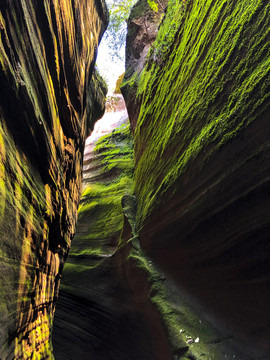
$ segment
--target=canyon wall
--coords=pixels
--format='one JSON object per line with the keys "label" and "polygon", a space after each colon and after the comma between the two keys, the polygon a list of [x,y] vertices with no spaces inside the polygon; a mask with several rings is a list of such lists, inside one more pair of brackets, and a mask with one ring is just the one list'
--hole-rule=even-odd
{"label": "canyon wall", "polygon": [[78,212],[78,225],[63,272],[58,302],[56,309],[53,334],[54,353],[57,360],[87,359],[104,360],[136,359],[149,360],[173,360],[165,326],[156,307],[150,300],[151,282],[147,277],[151,274],[147,270],[148,262],[137,250],[135,223],[136,209],[136,200],[132,194],[134,162],[133,155],[133,137],[128,125],[122,125],[94,143],[87,145],[85,150],[83,192]]}
{"label": "canyon wall", "polygon": [[[137,109],[132,109],[133,125],[137,123],[135,131],[135,194],[137,198],[137,227],[142,248],[175,283],[179,293],[187,294],[192,304],[199,309],[202,316],[221,329],[228,329],[229,335],[219,339],[217,343],[235,339],[243,353],[241,359],[258,358],[269,359],[270,318],[269,305],[270,301],[269,244],[270,222],[269,165],[270,125],[270,53],[269,40],[270,6],[268,1],[228,1],[170,0],[155,41],[151,45],[143,71],[136,72],[136,65],[126,73],[123,92],[129,104],[136,104]],[[126,93],[125,89],[133,84],[136,79],[136,92]],[[132,38],[133,30],[131,26],[128,38]],[[183,328],[178,324],[180,333]]]}
{"label": "canyon wall", "polygon": [[97,75],[92,76],[98,43],[107,25],[107,11],[103,0],[90,1],[64,0],[43,1],[31,0],[0,0],[0,79],[1,83],[0,92],[0,243],[0,359],[52,359],[51,330],[54,311],[63,265],[74,233],[80,196],[82,159],[85,138],[97,118],[101,116],[104,110],[106,88]]}
{"label": "canyon wall", "polygon": [[[270,6],[267,1],[185,0],[152,4],[153,9],[143,0],[133,10],[129,23],[127,54],[127,70],[123,86],[135,139],[135,173],[133,194],[132,140],[128,129],[121,128],[102,140],[85,163],[89,176],[79,212],[80,221],[65,273],[55,338],[58,358],[133,359],[147,360],[192,359],[269,359],[270,316],[269,251],[269,175],[270,51],[269,42]],[[53,359],[51,333],[54,310],[64,263],[74,234],[81,188],[82,155],[85,138],[103,112],[106,87],[93,69],[98,43],[107,23],[106,8],[103,1],[55,0],[2,0],[0,4],[0,95],[0,359]]]}
{"label": "canyon wall", "polygon": [[156,12],[151,8],[147,0],[139,0],[133,7],[127,22],[128,32],[127,31],[126,43],[125,72],[123,81],[121,91],[125,99],[132,131],[134,132],[140,108],[136,100],[136,93],[138,89],[138,81],[145,65],[148,53],[157,35],[159,25],[164,15],[168,0],[159,1],[159,6],[154,4]]}

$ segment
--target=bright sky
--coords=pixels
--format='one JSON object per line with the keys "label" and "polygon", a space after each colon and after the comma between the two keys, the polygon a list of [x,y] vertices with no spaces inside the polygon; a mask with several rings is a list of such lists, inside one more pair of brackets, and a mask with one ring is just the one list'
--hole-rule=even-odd
{"label": "bright sky", "polygon": [[104,38],[103,38],[99,46],[98,51],[97,61],[96,61],[99,72],[102,77],[106,80],[109,90],[109,94],[111,94],[115,88],[116,82],[118,78],[125,70],[125,50],[123,46],[121,57],[123,59],[122,61],[118,60],[117,62],[112,62],[111,57],[107,54],[109,54],[109,51],[108,46]]}

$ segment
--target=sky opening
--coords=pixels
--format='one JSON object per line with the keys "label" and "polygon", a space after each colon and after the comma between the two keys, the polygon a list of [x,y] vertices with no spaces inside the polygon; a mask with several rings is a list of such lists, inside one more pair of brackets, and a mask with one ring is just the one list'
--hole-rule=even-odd
{"label": "sky opening", "polygon": [[103,77],[106,82],[108,86],[108,95],[112,94],[115,88],[116,82],[119,76],[123,74],[125,70],[125,46],[122,46],[121,51],[120,49],[119,59],[112,59],[110,54],[110,50],[108,44],[108,39],[104,37],[103,38],[98,48],[98,53],[96,62],[99,73]]}

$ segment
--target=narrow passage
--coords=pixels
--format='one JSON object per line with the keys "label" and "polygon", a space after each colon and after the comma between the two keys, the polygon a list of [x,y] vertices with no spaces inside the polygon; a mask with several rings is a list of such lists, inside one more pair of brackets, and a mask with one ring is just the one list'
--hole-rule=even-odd
{"label": "narrow passage", "polygon": [[[127,249],[114,255],[117,247],[121,246],[121,236],[124,218],[121,203],[123,195],[132,194],[133,180],[133,137],[129,129],[127,114],[122,96],[118,95],[112,97],[107,105],[107,110],[103,118],[96,123],[92,136],[87,139],[84,156],[83,179],[83,191],[78,216],[77,232],[72,244],[62,277],[59,297],[55,314],[53,336],[54,354],[56,360],[87,359],[103,360],[140,359],[148,360],[159,359],[170,359],[168,341],[163,329],[162,324],[157,311],[148,298],[149,287],[145,273],[138,269],[133,272],[131,263],[127,266],[121,262],[127,256]],[[162,349],[163,354],[156,354],[156,348]],[[160,342],[160,347],[155,345],[158,338]]]}

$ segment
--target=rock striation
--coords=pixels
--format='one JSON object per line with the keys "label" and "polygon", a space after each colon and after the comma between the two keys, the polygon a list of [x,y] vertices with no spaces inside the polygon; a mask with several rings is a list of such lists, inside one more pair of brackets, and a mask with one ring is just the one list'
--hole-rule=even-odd
{"label": "rock striation", "polygon": [[140,106],[131,113],[138,116],[135,132],[135,194],[137,198],[137,227],[142,248],[163,271],[171,277],[179,290],[189,295],[190,303],[200,309],[200,313],[220,329],[226,328],[230,335],[222,338],[226,341],[230,338],[235,339],[243,356],[233,357],[249,359],[260,358],[269,359],[270,313],[269,232],[270,228],[269,165],[270,63],[269,44],[270,4],[266,1],[215,1],[203,2],[196,0],[170,1],[166,14],[148,54],[146,64],[137,81],[138,86],[135,94],[130,92],[128,102]]}
{"label": "rock striation", "polygon": [[[78,229],[66,267],[55,325],[54,338],[57,360],[79,358],[153,360],[235,359],[240,360],[269,359],[270,316],[269,231],[269,175],[270,51],[269,44],[270,4],[266,1],[229,1],[169,0],[167,9],[163,3],[143,0],[133,8],[129,24],[126,73],[123,87],[135,140],[135,171],[133,164],[133,140],[128,127],[123,126],[104,137],[86,155],[84,161],[85,187],[79,211]],[[103,1],[55,0],[2,0],[0,4],[0,118],[0,359],[52,359],[51,329],[64,264],[74,235],[81,188],[82,156],[85,138],[104,111],[106,87],[94,70],[97,46],[107,23],[107,13]]]}
{"label": "rock striation", "polygon": [[[62,276],[54,322],[53,339],[54,353],[57,360],[88,359],[110,360],[141,359],[146,360],[195,359],[202,354],[214,359],[236,358],[235,342],[229,332],[223,333],[217,330],[189,305],[188,300],[184,294],[180,294],[170,280],[142,250],[136,223],[137,206],[136,197],[132,195],[133,189],[134,160],[133,155],[133,138],[129,128],[125,123],[129,119],[121,112],[111,112],[107,110],[103,118],[97,122],[91,137],[87,139],[84,156],[83,179],[83,192],[78,214],[77,231],[72,243]],[[110,126],[118,123],[118,128],[110,129]],[[117,108],[121,107],[121,101],[117,101]]]}
{"label": "rock striation", "polygon": [[140,0],[132,8],[127,24],[126,55],[125,65],[126,69],[124,76],[123,82],[121,87],[121,91],[124,96],[129,115],[129,119],[132,131],[135,129],[140,107],[136,97],[138,82],[141,73],[145,65],[147,55],[157,35],[159,25],[165,13],[168,0],[162,0],[158,2],[158,5],[152,2],[157,7],[150,7],[151,1],[144,0]]}
{"label": "rock striation", "polygon": [[71,240],[74,235],[81,189],[81,172],[84,143],[86,136],[96,120],[104,111],[106,89],[97,75],[93,75],[97,46],[107,24],[107,10],[103,1],[21,0],[23,1],[2,0],[0,4],[0,82],[0,271],[0,356],[1,360],[12,359],[52,359],[51,331],[54,311],[63,265],[67,255]]}
{"label": "rock striation", "polygon": [[157,309],[150,299],[151,283],[149,279],[151,264],[137,251],[139,244],[136,238],[136,198],[132,195],[134,162],[133,149],[133,137],[128,125],[123,124],[98,140],[99,126],[105,119],[113,124],[122,112],[106,112],[104,118],[98,122],[86,146],[84,158],[84,170],[83,193],[78,213],[78,227],[64,269],[55,316],[53,335],[54,352],[57,360],[88,359],[107,360],[132,359],[156,360],[173,359],[165,327]]}
{"label": "rock striation", "polygon": [[[145,307],[144,300],[148,301],[148,307],[152,306],[147,296],[132,291],[131,284],[144,279],[141,275],[139,279],[140,271],[127,260],[128,251],[125,246],[121,252],[120,248],[124,240],[122,233],[124,219],[121,202],[122,196],[129,198],[132,190],[133,164],[133,139],[128,125],[122,125],[93,143],[87,144],[84,159],[84,189],[78,213],[78,226],[63,273],[59,297],[54,324],[53,341],[56,359],[66,359],[70,360],[75,358],[88,359],[123,359],[127,357],[131,359],[160,359],[153,352],[155,348],[152,343],[154,339],[152,333],[157,334],[150,329],[145,313],[141,306]],[[127,270],[126,262],[130,263]],[[145,278],[144,283],[148,286]]]}

